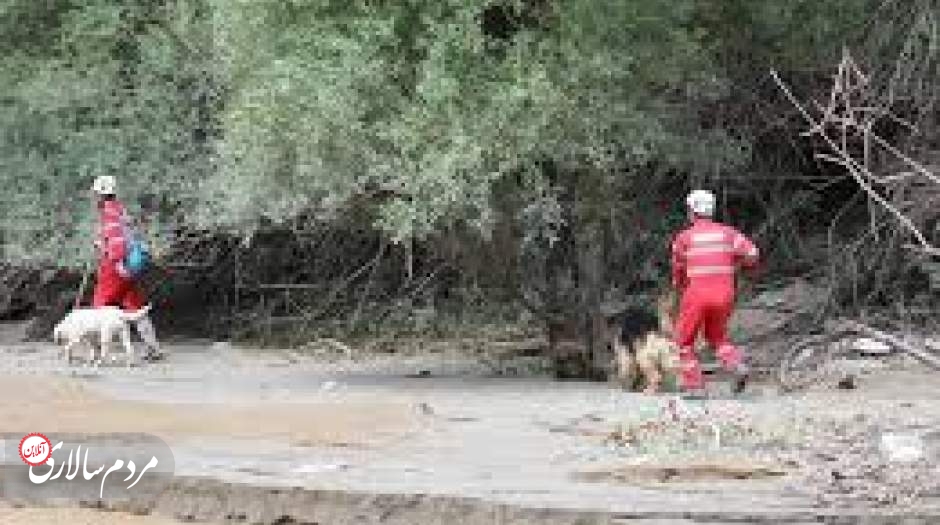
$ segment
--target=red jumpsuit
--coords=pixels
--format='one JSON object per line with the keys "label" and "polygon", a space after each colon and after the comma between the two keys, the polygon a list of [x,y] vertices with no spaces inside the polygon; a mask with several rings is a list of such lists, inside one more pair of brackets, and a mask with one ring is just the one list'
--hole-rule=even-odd
{"label": "red jumpsuit", "polygon": [[92,302],[92,307],[118,306],[125,310],[133,311],[144,307],[143,297],[133,280],[120,274],[117,267],[123,263],[127,246],[126,234],[128,222],[123,204],[114,199],[99,202],[99,230],[98,234],[99,250],[99,262],[97,272],[97,279]]}
{"label": "red jumpsuit", "polygon": [[757,264],[758,250],[752,241],[734,228],[703,217],[696,217],[692,225],[678,234],[672,243],[672,271],[673,285],[681,292],[680,309],[675,329],[676,342],[680,349],[681,382],[684,389],[698,389],[704,386],[701,368],[694,350],[694,343],[699,330],[715,350],[722,365],[729,370],[735,370],[742,361],[741,352],[728,340],[727,325],[733,309],[735,292],[735,271],[737,266],[752,267]]}

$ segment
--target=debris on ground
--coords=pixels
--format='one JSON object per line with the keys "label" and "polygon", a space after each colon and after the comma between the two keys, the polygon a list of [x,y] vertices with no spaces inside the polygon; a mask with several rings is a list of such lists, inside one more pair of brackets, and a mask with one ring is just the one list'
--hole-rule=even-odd
{"label": "debris on ground", "polygon": [[785,425],[773,431],[767,427],[762,428],[736,403],[721,404],[715,403],[690,404],[678,397],[667,401],[656,416],[621,425],[607,436],[607,441],[619,446],[630,447],[646,452],[674,452],[683,450],[706,449],[716,450],[731,446],[758,446],[763,444],[780,442],[786,437],[788,441],[796,440],[796,436],[784,436]]}
{"label": "debris on ground", "polygon": [[340,356],[348,358],[356,354],[355,350],[347,344],[335,339],[329,338],[322,338],[309,341],[301,347],[301,351],[312,355],[321,357],[332,356]]}
{"label": "debris on ground", "polygon": [[864,356],[882,356],[890,354],[892,350],[891,346],[877,340],[865,337],[856,339],[853,343],[852,348]]}
{"label": "debris on ground", "polygon": [[786,471],[782,468],[750,462],[722,463],[714,462],[711,463],[677,464],[661,465],[629,464],[610,469],[581,472],[574,475],[576,479],[588,482],[608,482],[631,483],[656,482],[660,483],[673,482],[696,482],[726,480],[753,480],[782,477],[786,475]]}
{"label": "debris on ground", "polygon": [[882,435],[881,444],[881,450],[891,462],[910,463],[923,459],[925,450],[923,441],[917,434],[909,433],[886,433]]}
{"label": "debris on ground", "polygon": [[917,447],[918,439],[907,433],[880,432],[875,429],[860,427],[852,429],[842,426],[833,426],[830,430],[812,439],[812,446],[790,458],[803,466],[801,482],[814,493],[820,506],[833,507],[859,506],[892,507],[912,506],[924,497],[940,494],[940,469],[935,458],[925,457],[923,449]]}
{"label": "debris on ground", "polygon": [[[639,477],[649,481],[702,481],[709,479],[752,479],[775,476],[774,472],[785,472],[791,485],[798,491],[808,493],[820,507],[861,507],[898,508],[922,503],[924,498],[940,496],[940,427],[930,433],[931,424],[904,425],[882,414],[859,409],[854,414],[806,415],[807,408],[790,412],[782,407],[777,414],[749,413],[741,404],[708,402],[692,405],[679,399],[667,401],[660,412],[639,420],[621,424],[607,436],[606,443],[621,447],[643,463],[629,468],[583,473],[587,480],[630,481]],[[677,462],[677,458],[689,459],[685,463]]]}
{"label": "debris on ground", "polygon": [[902,338],[871,327],[859,322],[850,320],[842,320],[840,323],[846,328],[866,335],[884,344],[904,352],[920,361],[924,364],[940,371],[940,356],[935,355],[925,349],[919,348]]}
{"label": "debris on ground", "polygon": [[854,375],[847,375],[837,382],[837,388],[844,390],[851,390],[857,388],[856,380]]}

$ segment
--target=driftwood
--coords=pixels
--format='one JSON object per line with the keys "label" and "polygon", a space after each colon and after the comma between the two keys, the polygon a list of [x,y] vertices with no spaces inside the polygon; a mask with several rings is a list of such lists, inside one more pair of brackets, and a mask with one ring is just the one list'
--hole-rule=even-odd
{"label": "driftwood", "polygon": [[940,357],[937,356],[925,350],[919,349],[904,341],[896,337],[853,320],[843,320],[842,324],[847,328],[869,336],[903,351],[935,369],[940,370]]}

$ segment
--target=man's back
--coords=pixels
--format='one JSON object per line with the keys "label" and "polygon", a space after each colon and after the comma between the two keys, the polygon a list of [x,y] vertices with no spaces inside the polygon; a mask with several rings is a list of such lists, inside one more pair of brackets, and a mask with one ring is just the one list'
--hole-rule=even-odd
{"label": "man's back", "polygon": [[695,219],[694,223],[676,236],[672,248],[673,270],[673,279],[678,288],[683,288],[694,283],[733,287],[736,265],[752,266],[757,263],[758,250],[751,240],[731,226],[709,219],[700,217]]}

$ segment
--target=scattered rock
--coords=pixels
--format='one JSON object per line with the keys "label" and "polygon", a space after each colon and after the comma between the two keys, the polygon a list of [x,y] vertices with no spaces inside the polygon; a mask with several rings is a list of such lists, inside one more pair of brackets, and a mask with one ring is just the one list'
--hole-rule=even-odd
{"label": "scattered rock", "polygon": [[847,375],[840,380],[836,386],[840,389],[847,390],[851,390],[857,387],[854,375]]}
{"label": "scattered rock", "polygon": [[902,463],[908,463],[917,461],[923,458],[924,454],[924,444],[920,437],[914,434],[906,433],[887,433],[882,435],[881,444],[882,451],[888,458],[891,461]]}
{"label": "scattered rock", "polygon": [[424,402],[420,402],[422,403],[417,403],[414,407],[415,411],[423,415],[429,416],[434,415],[434,411],[432,407]]}
{"label": "scattered rock", "polygon": [[869,338],[858,338],[853,343],[852,348],[857,351],[862,355],[867,356],[882,356],[891,354],[893,350],[892,347],[880,341]]}

